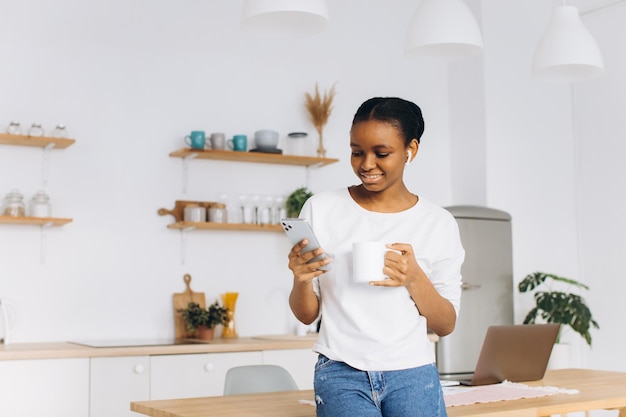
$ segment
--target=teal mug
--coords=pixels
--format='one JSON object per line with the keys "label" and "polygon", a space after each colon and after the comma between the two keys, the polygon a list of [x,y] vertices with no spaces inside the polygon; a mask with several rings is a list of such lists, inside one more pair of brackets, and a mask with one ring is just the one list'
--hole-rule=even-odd
{"label": "teal mug", "polygon": [[204,149],[206,140],[205,131],[192,131],[189,135],[185,136],[185,143],[194,149]]}
{"label": "teal mug", "polygon": [[243,152],[247,151],[247,136],[245,135],[234,135],[234,137],[233,138],[228,140],[227,143],[228,147],[232,150],[237,151],[243,151]]}

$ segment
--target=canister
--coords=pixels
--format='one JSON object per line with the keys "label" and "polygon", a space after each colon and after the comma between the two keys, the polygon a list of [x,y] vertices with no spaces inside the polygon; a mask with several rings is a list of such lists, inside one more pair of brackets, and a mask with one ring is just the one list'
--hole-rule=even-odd
{"label": "canister", "polygon": [[214,205],[208,208],[208,221],[218,223],[227,223],[227,216],[226,205],[221,203],[217,203]]}
{"label": "canister", "polygon": [[186,205],[184,209],[184,222],[206,222],[206,211],[205,207],[200,206],[199,204],[192,203]]}
{"label": "canister", "polygon": [[18,217],[25,216],[25,205],[23,199],[23,195],[16,189],[12,189],[5,197],[2,209],[2,214],[6,216]]}
{"label": "canister", "polygon": [[35,217],[44,218],[51,217],[51,206],[49,200],[49,196],[43,190],[39,190],[31,199],[30,204],[30,216]]}

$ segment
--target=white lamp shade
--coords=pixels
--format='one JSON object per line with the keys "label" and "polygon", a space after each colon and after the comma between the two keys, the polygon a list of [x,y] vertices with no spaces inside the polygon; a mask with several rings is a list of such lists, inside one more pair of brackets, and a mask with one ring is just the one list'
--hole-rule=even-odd
{"label": "white lamp shade", "polygon": [[568,81],[576,81],[597,76],[603,72],[604,66],[602,55],[594,39],[582,23],[576,7],[572,6],[559,6],[554,9],[549,26],[540,41],[535,53],[533,64],[533,73],[538,77],[551,80]]}
{"label": "white lamp shade", "polygon": [[327,6],[325,0],[245,0],[242,17],[242,25],[244,29],[254,34],[267,37],[279,38],[310,35],[321,32],[327,26],[329,19]]}
{"label": "white lamp shade", "polygon": [[445,58],[459,58],[479,54],[483,47],[482,36],[477,21],[463,0],[423,0],[413,17],[407,37],[406,52],[409,56],[415,56]]}

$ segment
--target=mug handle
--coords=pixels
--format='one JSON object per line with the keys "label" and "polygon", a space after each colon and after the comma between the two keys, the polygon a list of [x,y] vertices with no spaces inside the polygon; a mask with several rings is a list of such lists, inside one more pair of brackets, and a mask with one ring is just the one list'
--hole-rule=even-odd
{"label": "mug handle", "polygon": [[234,150],[234,143],[233,139],[228,139],[227,141],[227,145],[229,149]]}
{"label": "mug handle", "polygon": [[5,340],[10,336],[16,331],[18,322],[18,312],[16,307],[11,303],[6,300],[2,300],[0,303],[0,309],[3,316],[6,317],[6,330]]}
{"label": "mug handle", "polygon": [[191,139],[190,135],[186,135],[184,138],[185,143],[189,146],[191,146]]}

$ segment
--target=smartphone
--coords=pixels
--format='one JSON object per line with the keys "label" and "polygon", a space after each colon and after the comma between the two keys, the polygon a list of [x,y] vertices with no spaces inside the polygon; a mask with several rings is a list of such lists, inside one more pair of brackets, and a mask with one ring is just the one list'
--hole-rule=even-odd
{"label": "smartphone", "polygon": [[[281,220],[281,224],[286,234],[293,245],[294,245],[306,238],[308,241],[307,245],[303,248],[303,253],[307,253],[320,247],[320,245],[309,222],[305,219],[293,218],[286,218]],[[327,254],[323,254],[311,259],[308,263],[315,262],[326,258]],[[326,270],[330,269],[330,264],[321,267],[320,270]]]}

